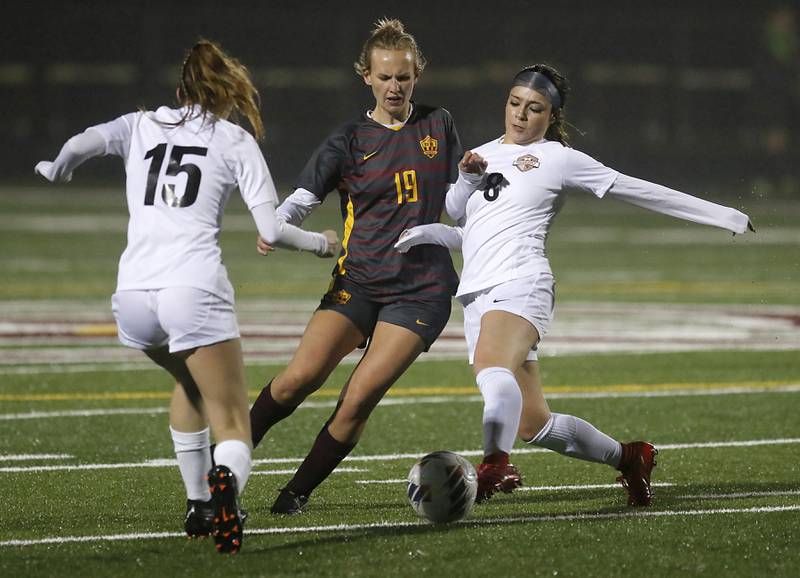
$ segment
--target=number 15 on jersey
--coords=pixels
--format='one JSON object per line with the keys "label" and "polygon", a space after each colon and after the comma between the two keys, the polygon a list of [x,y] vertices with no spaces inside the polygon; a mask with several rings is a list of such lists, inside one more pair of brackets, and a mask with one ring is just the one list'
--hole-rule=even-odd
{"label": "number 15 on jersey", "polygon": [[[173,145],[171,149],[164,176],[177,176],[181,173],[185,173],[187,177],[184,193],[180,196],[175,194],[175,184],[164,184],[161,191],[162,198],[167,205],[173,207],[186,207],[191,205],[196,201],[202,174],[200,169],[195,163],[181,163],[184,155],[206,156],[208,148],[204,147],[190,147]],[[168,144],[161,143],[145,153],[144,160],[151,159],[148,175],[144,201],[144,205],[154,205],[155,194],[163,164],[165,160]]]}

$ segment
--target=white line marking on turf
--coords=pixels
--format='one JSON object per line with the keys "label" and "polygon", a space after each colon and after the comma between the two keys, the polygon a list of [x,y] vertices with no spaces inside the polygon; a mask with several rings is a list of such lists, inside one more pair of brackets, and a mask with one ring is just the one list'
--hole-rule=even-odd
{"label": "white line marking on turf", "polygon": [[0,455],[0,462],[11,461],[23,461],[46,460],[53,460],[70,459],[75,457],[69,454],[12,454],[8,455]]}
{"label": "white line marking on turf", "polygon": [[85,410],[69,410],[46,412],[36,411],[24,413],[0,414],[0,421],[13,420],[36,419],[47,419],[61,417],[87,417],[117,415],[163,414],[169,411],[169,407],[156,407],[152,408],[129,408]]}
{"label": "white line marking on turf", "polygon": [[723,494],[710,494],[686,495],[676,496],[680,499],[738,499],[743,498],[766,497],[791,496],[800,495],[800,490],[787,490],[785,491],[746,492]]}
{"label": "white line marking on turf", "polygon": [[[653,510],[613,513],[544,515],[464,520],[455,524],[470,526],[565,521],[587,521],[611,519],[723,515],[732,514],[755,514],[776,513],[800,511],[800,505],[733,508],[682,510]],[[247,528],[245,535],[263,535],[323,532],[340,532],[382,529],[421,527],[436,527],[425,522],[385,522],[362,524],[344,524],[321,526],[308,526],[272,528]],[[53,537],[37,539],[0,541],[0,547],[12,547],[104,541],[117,541],[168,538],[185,538],[185,532],[154,532],[148,533],[106,535]]]}
{"label": "white line marking on turf", "polygon": [[[265,475],[290,475],[295,474],[296,470],[294,469],[290,469],[286,470],[252,470],[250,476]],[[360,468],[353,468],[341,467],[335,469],[332,473],[362,473],[368,471],[368,469]]]}
{"label": "white line marking on turf", "polygon": [[[0,467],[0,473],[11,473],[105,469],[143,468],[152,467],[171,467],[176,465],[176,459],[154,459],[142,462],[130,463],[86,464],[22,467]],[[769,445],[783,445],[800,443],[800,438],[783,438],[775,439],[669,444],[655,444],[659,450],[671,449],[672,450],[740,447],[751,447]],[[345,458],[344,462],[371,462],[409,459],[416,460],[423,456],[426,452],[352,456]],[[288,458],[272,458],[253,460],[253,465],[296,463],[302,462],[305,457],[290,457]],[[514,454],[550,453],[556,455],[551,450],[535,447],[514,449]],[[483,450],[462,450],[454,452],[466,457],[483,456]]]}
{"label": "white line marking on turf", "polygon": [[[621,486],[618,484],[584,484],[580,485],[561,485],[539,486],[523,486],[515,489],[515,491],[551,491],[572,490],[595,489],[616,489]],[[374,484],[394,484],[407,483],[408,479],[390,479],[386,480],[356,480],[355,483],[367,485]],[[652,487],[670,487],[676,484],[660,482],[662,483],[652,483]]]}
{"label": "white line marking on turf", "polygon": [[[655,391],[627,392],[553,392],[545,394],[548,399],[589,399],[612,398],[648,398],[698,396],[712,396],[769,393],[800,393],[800,384],[778,386],[760,387],[744,387]],[[47,412],[35,411],[23,413],[0,414],[0,421],[31,419],[45,419],[63,417],[88,417],[114,415],[164,414],[168,412],[168,408],[164,406],[147,408],[117,408],[82,410],[67,410]],[[434,404],[482,402],[481,395],[468,395],[464,396],[431,396],[393,397],[381,399],[380,406],[399,406],[419,404]],[[305,401],[298,409],[318,409],[335,407],[336,400],[316,401]]]}

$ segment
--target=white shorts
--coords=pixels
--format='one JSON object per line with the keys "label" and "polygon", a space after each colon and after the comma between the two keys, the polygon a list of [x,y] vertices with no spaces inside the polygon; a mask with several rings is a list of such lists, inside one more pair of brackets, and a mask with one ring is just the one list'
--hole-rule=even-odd
{"label": "white shorts", "polygon": [[233,305],[217,296],[204,290],[188,287],[171,287],[157,290],[125,290],[116,292],[112,297],[112,310],[117,323],[119,340],[123,345],[142,350],[155,349],[169,344],[169,351],[174,353],[240,337],[239,330]]}
{"label": "white shorts", "polygon": [[[464,308],[464,328],[470,364],[474,363],[474,355],[480,332],[482,316],[489,311],[505,311],[524,318],[535,327],[541,340],[548,331],[552,322],[555,297],[555,282],[551,273],[543,272],[536,275],[506,282],[484,290],[464,295],[458,298]],[[530,361],[538,360],[537,345],[533,346],[526,359]]]}

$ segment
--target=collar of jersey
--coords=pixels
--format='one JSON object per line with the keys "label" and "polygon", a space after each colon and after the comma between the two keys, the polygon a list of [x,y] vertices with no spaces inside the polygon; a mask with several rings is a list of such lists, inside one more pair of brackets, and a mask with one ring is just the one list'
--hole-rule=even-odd
{"label": "collar of jersey", "polygon": [[405,120],[399,123],[387,124],[381,123],[373,119],[372,114],[373,110],[366,110],[366,116],[370,119],[384,127],[394,131],[398,131],[402,129],[406,124],[411,117],[414,111],[414,106],[413,101],[410,104],[410,108],[409,113]]}
{"label": "collar of jersey", "polygon": [[524,147],[549,142],[546,138],[543,138],[537,141],[536,141],[522,145],[514,143],[503,143],[503,140],[506,134],[502,134],[496,141],[498,144],[505,145]]}

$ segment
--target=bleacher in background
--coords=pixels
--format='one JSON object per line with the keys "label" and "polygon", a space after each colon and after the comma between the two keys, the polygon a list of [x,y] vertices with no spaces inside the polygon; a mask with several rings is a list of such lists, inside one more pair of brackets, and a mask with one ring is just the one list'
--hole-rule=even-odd
{"label": "bleacher in background", "polygon": [[[800,9],[788,3],[709,1],[700,3],[502,2],[410,2],[384,7],[375,2],[264,2],[249,1],[133,2],[30,2],[16,4],[12,15],[5,18],[0,59],[0,127],[5,141],[0,159],[4,179],[28,178],[37,159],[52,157],[65,139],[86,127],[136,109],[171,103],[183,50],[200,35],[216,40],[250,67],[261,93],[267,139],[263,147],[277,181],[289,187],[310,153],[327,132],[371,104],[371,94],[351,68],[373,21],[384,15],[400,17],[420,43],[430,63],[415,94],[417,101],[446,106],[454,116],[465,147],[474,146],[502,133],[502,109],[510,78],[519,67],[538,61],[553,63],[570,77],[574,88],[567,108],[575,146],[622,171],[696,192],[708,187],[723,195],[796,195],[800,178],[798,123],[800,94]],[[100,161],[94,174],[119,177],[118,165]]]}

